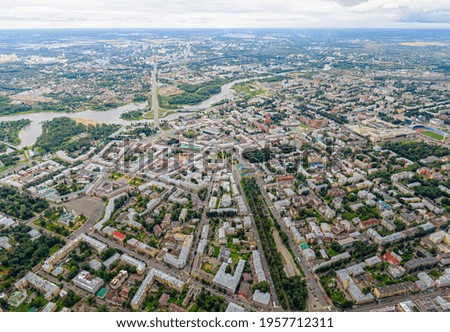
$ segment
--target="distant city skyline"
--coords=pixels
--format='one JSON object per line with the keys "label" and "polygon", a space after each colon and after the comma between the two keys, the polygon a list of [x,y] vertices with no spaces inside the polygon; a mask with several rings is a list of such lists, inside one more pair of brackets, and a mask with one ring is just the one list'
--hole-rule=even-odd
{"label": "distant city skyline", "polygon": [[38,2],[30,0],[18,0],[12,1],[0,0],[0,29],[57,28],[450,28],[450,2],[446,0],[318,0],[314,1],[298,0],[199,0],[192,2],[181,0],[131,0],[127,1],[105,0],[66,2],[51,0],[42,0]]}

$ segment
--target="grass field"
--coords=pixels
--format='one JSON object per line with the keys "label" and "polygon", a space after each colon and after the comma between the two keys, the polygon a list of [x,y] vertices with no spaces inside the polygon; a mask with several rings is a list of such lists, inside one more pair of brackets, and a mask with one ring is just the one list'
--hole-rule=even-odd
{"label": "grass field", "polygon": [[207,262],[206,262],[202,264],[201,269],[206,272],[212,274],[214,274],[214,266],[211,264]]}
{"label": "grass field", "polygon": [[299,130],[297,131],[302,131],[310,129],[311,128],[307,125],[303,123],[301,123],[297,129]]}
{"label": "grass field", "polygon": [[139,186],[144,183],[144,180],[143,180],[139,178],[134,178],[128,182],[130,183],[130,184],[134,186]]}
{"label": "grass field", "polygon": [[240,95],[242,95],[246,97],[254,97],[256,96],[264,93],[264,90],[255,88],[255,87],[250,84],[246,83],[238,83],[232,86],[232,88]]}
{"label": "grass field", "polygon": [[14,165],[10,166],[6,166],[0,167],[0,173],[1,173],[13,167]]}
{"label": "grass field", "polygon": [[119,173],[112,173],[108,178],[112,180],[117,180],[121,178],[122,176],[123,178],[123,174]]}
{"label": "grass field", "polygon": [[444,137],[442,135],[432,131],[423,131],[422,134],[437,140],[442,140]]}

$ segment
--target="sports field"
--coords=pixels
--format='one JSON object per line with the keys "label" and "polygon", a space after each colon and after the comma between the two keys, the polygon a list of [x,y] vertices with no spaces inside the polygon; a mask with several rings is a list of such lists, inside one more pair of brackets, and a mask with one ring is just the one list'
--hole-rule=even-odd
{"label": "sports field", "polygon": [[424,132],[420,132],[423,134],[434,139],[438,140],[442,140],[443,138],[443,136],[442,135],[432,131],[422,131]]}

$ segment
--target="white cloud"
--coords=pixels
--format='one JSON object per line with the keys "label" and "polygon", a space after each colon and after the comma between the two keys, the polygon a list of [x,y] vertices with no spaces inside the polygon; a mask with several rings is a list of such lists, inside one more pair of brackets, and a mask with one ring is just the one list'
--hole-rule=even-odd
{"label": "white cloud", "polygon": [[[450,27],[450,23],[446,19],[450,10],[450,1],[446,0],[275,0],[106,0],[78,0],[74,1],[54,0],[0,0],[0,28],[85,28],[156,27],[160,28],[193,27],[227,28],[240,27],[402,27],[429,26]],[[448,13],[443,15],[438,13]]]}
{"label": "white cloud", "polygon": [[370,1],[368,0],[327,0],[330,1],[335,2],[347,7],[357,6],[358,5],[365,2]]}

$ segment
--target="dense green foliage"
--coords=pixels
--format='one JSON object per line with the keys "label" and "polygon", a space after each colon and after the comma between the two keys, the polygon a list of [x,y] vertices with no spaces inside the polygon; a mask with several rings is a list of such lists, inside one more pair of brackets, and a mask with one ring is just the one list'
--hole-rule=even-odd
{"label": "dense green foliage", "polygon": [[333,114],[333,113],[316,110],[315,113],[316,113],[331,120],[335,121],[335,122],[340,124],[344,124],[348,123],[348,121],[346,117],[341,115],[337,115]]}
{"label": "dense green foliage", "polygon": [[121,118],[125,120],[130,120],[128,121],[135,120],[139,120],[141,119],[143,115],[143,111],[139,110],[132,110],[134,111],[129,111],[121,114],[120,117]]}
{"label": "dense green foliage", "polygon": [[253,285],[252,289],[255,290],[259,290],[264,293],[269,292],[270,290],[270,286],[268,282],[266,281],[262,281],[258,283],[254,285]]}
{"label": "dense green foliage", "polygon": [[257,163],[266,162],[272,159],[273,155],[273,154],[269,148],[262,148],[264,149],[259,149],[247,151],[243,153],[243,157],[252,163]]}
{"label": "dense green foliage", "polygon": [[242,185],[245,195],[255,219],[264,254],[267,260],[272,279],[278,299],[282,307],[287,310],[296,311],[305,310],[307,305],[307,298],[308,294],[305,280],[300,276],[296,276],[288,278],[283,268],[283,261],[280,253],[277,249],[275,241],[272,234],[274,228],[269,211],[267,211],[265,203],[259,188],[254,178],[242,178]]}
{"label": "dense green foliage", "polygon": [[354,248],[354,249],[351,256],[355,259],[359,261],[365,260],[366,259],[376,254],[377,253],[378,245],[373,243],[369,245],[360,241],[355,243]]}
{"label": "dense green foliage", "polygon": [[0,96],[0,115],[7,115],[19,113],[27,112],[32,110],[32,107],[26,104],[12,104],[10,99],[9,98],[4,96]]}
{"label": "dense green foliage", "polygon": [[127,195],[123,195],[125,196],[120,197],[116,199],[115,198],[114,205],[114,211],[116,211],[120,209],[127,201],[129,197]]}
{"label": "dense green foliage", "polygon": [[235,216],[237,212],[234,210],[211,210],[207,212],[207,213],[208,218],[219,217],[231,217]]}
{"label": "dense green foliage", "polygon": [[331,272],[326,275],[321,277],[320,280],[326,292],[330,297],[334,305],[338,308],[343,308],[341,309],[350,308],[353,306],[353,302],[346,299],[344,294],[337,285],[336,281],[333,278],[335,274],[334,272]]}
{"label": "dense green foliage", "polygon": [[117,253],[117,249],[110,247],[109,247],[99,255],[103,262],[112,256],[116,253]]}
{"label": "dense green foliage", "polygon": [[25,192],[21,192],[14,188],[6,187],[0,187],[0,211],[18,219],[26,220],[34,216],[34,213],[39,213],[46,209],[49,205],[47,201],[43,199],[39,198],[35,198]]}
{"label": "dense green foliage", "polygon": [[4,166],[11,166],[16,164],[20,159],[19,154],[20,154],[19,151],[14,151],[14,152],[0,156],[0,161],[3,165]]}
{"label": "dense green foliage", "polygon": [[215,295],[211,295],[209,292],[202,290],[199,295],[196,302],[199,308],[199,311],[212,312],[224,312],[226,309],[227,305],[223,297]]}
{"label": "dense green foliage", "polygon": [[363,206],[358,209],[359,210],[353,211],[351,210],[347,203],[343,206],[346,210],[347,211],[342,214],[342,217],[348,220],[352,220],[353,218],[358,217],[363,221],[365,221],[374,218],[378,218],[380,217],[380,213],[376,207],[372,206]]}
{"label": "dense green foliage", "polygon": [[401,156],[416,162],[420,160],[431,156],[442,157],[450,154],[450,150],[444,146],[434,145],[428,144],[423,142],[407,141],[394,141],[390,142],[383,143],[383,148],[388,149],[396,153]]}
{"label": "dense green foliage", "polygon": [[28,226],[24,225],[19,225],[13,228],[0,231],[0,236],[8,236],[16,242],[14,250],[10,252],[0,251],[0,266],[4,266],[6,268],[7,272],[6,276],[0,286],[0,292],[4,289],[9,288],[13,282],[20,278],[28,271],[38,264],[50,255],[50,248],[57,246],[61,246],[65,243],[58,238],[47,236],[49,235],[44,234],[36,240],[32,241],[27,233],[32,229]]}
{"label": "dense green foliage", "polygon": [[199,198],[203,201],[205,201],[206,197],[207,197],[208,189],[209,188],[204,188],[200,189],[197,193]]}
{"label": "dense green foliage", "polygon": [[448,197],[450,197],[450,195],[440,189],[438,185],[442,185],[445,187],[450,188],[450,181],[440,181],[436,179],[431,178],[427,179],[417,174],[415,174],[412,178],[404,182],[404,184],[416,182],[420,183],[420,186],[416,186],[413,188],[416,194],[433,200],[443,197],[443,200],[441,201],[441,205],[445,206],[449,205]]}
{"label": "dense green foliage", "polygon": [[418,195],[429,198],[429,199],[434,200],[442,196],[448,195],[446,193],[441,191],[437,186],[427,185],[421,185],[423,186],[418,186],[414,188],[415,191]]}
{"label": "dense green foliage", "polygon": [[13,145],[17,145],[20,144],[19,133],[23,128],[31,123],[31,121],[27,119],[19,119],[21,120],[13,121],[4,121],[0,122],[0,141],[3,141],[9,143]]}
{"label": "dense green foliage", "polygon": [[69,290],[62,300],[62,305],[65,307],[70,308],[74,306],[81,298],[81,297],[75,294],[73,290]]}
{"label": "dense green foliage", "polygon": [[194,105],[201,102],[218,93],[221,91],[221,86],[226,83],[226,80],[219,79],[215,81],[198,84],[179,84],[179,88],[183,90],[183,93],[164,97],[160,95],[158,97],[161,107],[168,108],[176,108],[181,105]]}
{"label": "dense green foliage", "polygon": [[135,135],[138,136],[142,134],[143,134],[148,137],[149,136],[153,135],[156,131],[154,127],[153,127],[147,123],[142,126],[136,128],[131,132]]}
{"label": "dense green foliage", "polygon": [[[104,124],[100,125],[85,125],[77,122],[72,119],[65,117],[56,118],[43,124],[43,131],[40,137],[37,139],[36,146],[47,152],[60,150],[64,150],[69,152],[73,152],[81,149],[86,150],[91,147],[91,143],[96,140],[104,138],[115,132],[120,127],[117,125],[108,125]],[[76,139],[72,139],[76,136],[81,134],[86,134],[81,137]]]}

